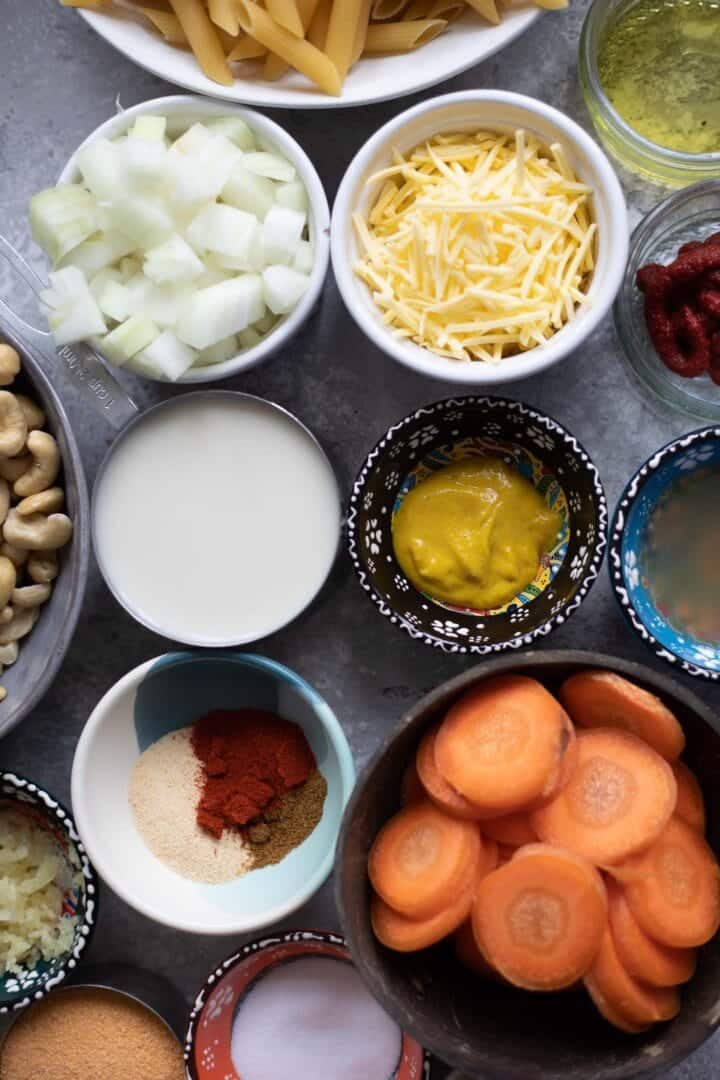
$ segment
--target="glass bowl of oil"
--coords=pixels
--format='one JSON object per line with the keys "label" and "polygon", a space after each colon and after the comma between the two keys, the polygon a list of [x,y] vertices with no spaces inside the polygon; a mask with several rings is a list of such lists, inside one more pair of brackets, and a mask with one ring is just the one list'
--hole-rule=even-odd
{"label": "glass bowl of oil", "polygon": [[594,0],[586,16],[580,40],[579,72],[586,103],[598,135],[611,153],[626,167],[650,181],[677,188],[704,179],[720,177],[720,0]]}
{"label": "glass bowl of oil", "polygon": [[646,323],[644,297],[636,282],[637,271],[650,263],[669,264],[674,260],[681,245],[691,241],[703,241],[720,230],[720,179],[698,183],[675,192],[653,209],[639,224],[631,237],[630,252],[623,281],[613,309],[616,330],[632,373],[644,388],[661,400],[665,405],[698,419],[720,423],[720,387],[706,374],[690,378],[673,373],[660,358],[650,338]]}

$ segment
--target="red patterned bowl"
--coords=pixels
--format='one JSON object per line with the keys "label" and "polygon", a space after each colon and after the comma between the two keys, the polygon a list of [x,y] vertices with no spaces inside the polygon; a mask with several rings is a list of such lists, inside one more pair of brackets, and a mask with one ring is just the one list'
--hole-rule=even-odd
{"label": "red patterned bowl", "polygon": [[[239,1003],[261,974],[281,963],[312,955],[352,962],[343,937],[329,932],[295,931],[276,936],[269,936],[250,943],[222,963],[209,977],[197,997],[191,1014],[185,1042],[185,1060],[190,1080],[243,1080],[236,1072],[231,1059],[231,1035],[234,1017]],[[428,1080],[430,1073],[430,1059],[421,1046],[407,1035],[403,1035],[401,1062],[390,1080]]]}

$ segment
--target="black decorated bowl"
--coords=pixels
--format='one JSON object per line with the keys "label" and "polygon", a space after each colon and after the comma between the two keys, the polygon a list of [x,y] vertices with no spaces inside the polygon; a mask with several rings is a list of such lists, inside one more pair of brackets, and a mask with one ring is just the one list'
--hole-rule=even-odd
{"label": "black decorated bowl", "polygon": [[700,781],[707,806],[708,842],[720,855],[720,737],[717,716],[685,687],[643,665],[595,653],[555,650],[487,660],[439,686],[409,709],[359,779],[343,820],[336,863],[336,896],[353,961],[377,1000],[408,1034],[420,1039],[431,1052],[460,1070],[494,1080],[633,1080],[651,1075],[666,1077],[671,1066],[686,1057],[716,1030],[720,1020],[720,935],[700,950],[696,975],[681,990],[682,1008],[675,1020],[637,1035],[627,1036],[604,1022],[584,992],[533,994],[481,979],[461,967],[446,942],[414,954],[394,953],[378,943],[371,930],[367,855],[380,828],[399,807],[400,779],[423,734],[446,712],[451,703],[473,685],[496,674],[512,672],[536,678],[553,691],[572,673],[593,666],[622,674],[660,697],[675,713],[686,731],[687,747],[684,756]]}
{"label": "black decorated bowl", "polygon": [[[554,420],[518,402],[491,397],[470,396],[444,400],[417,410],[390,428],[368,456],[354,484],[348,518],[348,540],[350,556],[361,585],[383,615],[415,639],[448,652],[486,654],[526,645],[549,633],[579,607],[599,573],[606,544],[608,510],[599,472],[575,437]],[[393,550],[392,521],[408,491],[434,471],[453,462],[479,456],[496,456],[515,466],[534,485],[549,506],[559,512],[562,525],[552,550],[543,557],[534,581],[502,607],[488,612],[452,607],[418,591],[401,570]]]}

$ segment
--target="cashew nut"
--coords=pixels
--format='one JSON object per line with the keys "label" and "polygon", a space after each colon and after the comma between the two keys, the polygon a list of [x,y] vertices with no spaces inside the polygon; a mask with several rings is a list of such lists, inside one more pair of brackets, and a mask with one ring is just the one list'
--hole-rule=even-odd
{"label": "cashew nut", "polygon": [[17,611],[11,621],[5,625],[0,627],[0,645],[6,645],[19,640],[28,635],[31,631],[39,616],[40,608],[30,608]]}
{"label": "cashew nut", "polygon": [[64,546],[71,538],[73,531],[73,522],[65,514],[52,514],[48,516],[36,514],[21,518],[16,509],[11,509],[3,526],[3,533],[6,541],[11,545],[31,551],[41,551],[56,550]]}
{"label": "cashew nut", "polygon": [[7,691],[5,687],[1,686],[0,687],[0,702],[4,701],[7,696]]}
{"label": "cashew nut", "polygon": [[23,394],[16,393],[15,397],[23,413],[28,431],[30,431],[44,427],[46,418],[44,412],[40,406],[30,398]]}
{"label": "cashew nut", "polygon": [[28,433],[27,426],[23,412],[14,394],[2,389],[0,393],[0,454],[7,457],[13,457],[21,453],[25,445]]}
{"label": "cashew nut", "polygon": [[10,506],[11,494],[9,485],[7,481],[0,477],[0,524],[5,520]]}
{"label": "cashew nut", "polygon": [[[49,514],[54,513],[62,509],[64,502],[64,493],[61,487],[53,487],[37,494],[29,496],[21,501],[15,508],[21,517],[26,517],[36,513]],[[2,490],[0,487],[0,520],[5,520],[2,516]]]}
{"label": "cashew nut", "polygon": [[0,647],[0,665],[7,667],[15,663],[19,654],[19,647],[15,641]]}
{"label": "cashew nut", "polygon": [[50,584],[35,584],[14,589],[11,598],[12,604],[16,610],[39,607],[46,603],[50,596],[52,589]]}
{"label": "cashew nut", "polygon": [[16,587],[17,577],[16,569],[12,561],[6,557],[0,557],[0,609],[4,609],[9,602],[13,591]]}
{"label": "cashew nut", "polygon": [[33,463],[32,457],[28,454],[24,454],[15,458],[8,458],[0,456],[0,477],[13,484],[23,475],[29,470]]}
{"label": "cashew nut", "polygon": [[9,605],[0,610],[0,625],[4,625],[10,622],[14,616],[14,608]]}
{"label": "cashew nut", "polygon": [[18,570],[28,561],[29,551],[6,542],[0,543],[0,555],[9,559]]}
{"label": "cashew nut", "polygon": [[50,551],[41,553],[33,553],[30,557],[27,563],[27,571],[28,575],[32,581],[38,584],[43,584],[52,582],[57,578],[59,570],[57,557],[55,552]]}
{"label": "cashew nut", "polygon": [[[46,432],[35,430],[26,436],[27,440],[27,448],[33,459],[30,469],[17,480],[14,485],[14,491],[17,496],[22,498],[42,492],[53,485],[60,471],[61,459],[58,445],[53,436]],[[2,404],[0,400],[0,418]]]}
{"label": "cashew nut", "polygon": [[19,355],[15,349],[6,343],[0,344],[0,385],[5,386],[11,384],[20,370],[21,364]]}

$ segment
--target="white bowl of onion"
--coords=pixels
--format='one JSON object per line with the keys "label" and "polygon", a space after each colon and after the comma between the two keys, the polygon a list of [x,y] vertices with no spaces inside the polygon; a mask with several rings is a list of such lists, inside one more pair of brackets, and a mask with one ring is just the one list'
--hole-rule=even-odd
{"label": "white bowl of onion", "polygon": [[[628,224],[624,194],[613,168],[593,139],[574,121],[545,103],[510,91],[484,90],[455,93],[427,100],[394,117],[365,143],[347,169],[334,204],[331,234],[332,267],[347,308],[358,325],[377,346],[396,361],[427,376],[466,385],[483,386],[523,379],[550,367],[580,347],[607,315],[622,281],[628,250]],[[561,219],[566,214],[578,241],[574,250],[554,241],[569,234]],[[544,259],[546,252],[556,261],[560,289]],[[430,166],[431,157],[445,154],[440,166]],[[579,270],[564,277],[564,264],[572,271],[576,257]],[[464,148],[477,139],[475,158]],[[572,208],[576,198],[584,203],[579,214]],[[422,172],[435,173],[430,183]]]}
{"label": "white bowl of onion", "polygon": [[75,152],[60,174],[55,196],[46,191],[31,201],[32,232],[55,266],[45,298],[50,324],[59,346],[87,340],[113,364],[150,379],[186,383],[204,383],[224,379],[257,365],[287,344],[304,324],[321,294],[329,263],[329,208],[321,180],[303,148],[277,123],[251,110],[186,94],[150,100],[119,112],[95,130]]}

